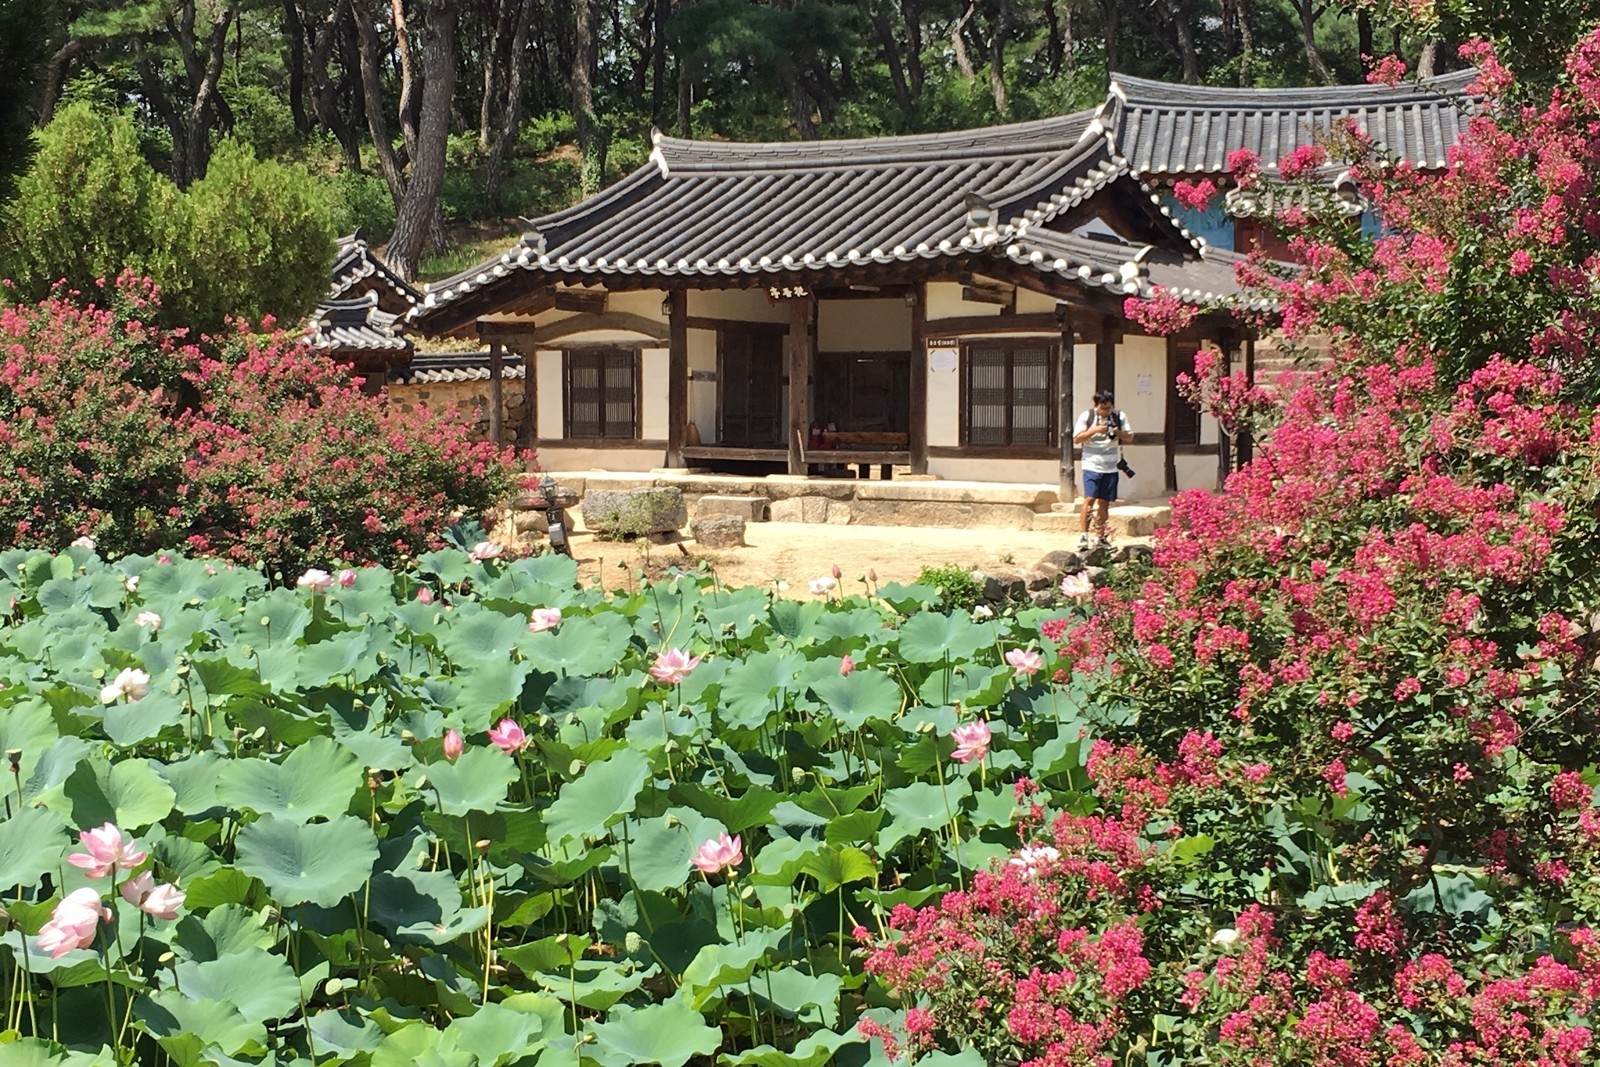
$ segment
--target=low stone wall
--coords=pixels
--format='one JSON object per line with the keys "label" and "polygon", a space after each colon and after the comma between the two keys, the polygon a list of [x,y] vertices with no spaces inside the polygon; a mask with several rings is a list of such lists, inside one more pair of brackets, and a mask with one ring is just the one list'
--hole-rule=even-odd
{"label": "low stone wall", "polygon": [[[750,522],[770,521],[842,525],[853,524],[878,526],[1076,530],[1076,512],[1055,511],[1056,490],[1044,486],[916,481],[835,480],[781,476],[754,478],[686,473],[558,472],[554,477],[583,497],[588,491],[674,487],[682,492],[692,518],[734,514]],[[1114,527],[1119,512],[1139,512],[1139,530],[1118,528],[1118,532],[1140,537],[1167,520],[1168,508],[1113,508]]]}
{"label": "low stone wall", "polygon": [[[472,420],[472,434],[476,439],[487,440],[489,424],[489,383],[485,380],[392,384],[385,387],[390,400],[404,411],[410,412],[418,408],[441,409],[451,406],[457,407]],[[524,384],[519,378],[503,381],[502,388],[504,434],[507,440],[515,441],[525,413]]]}

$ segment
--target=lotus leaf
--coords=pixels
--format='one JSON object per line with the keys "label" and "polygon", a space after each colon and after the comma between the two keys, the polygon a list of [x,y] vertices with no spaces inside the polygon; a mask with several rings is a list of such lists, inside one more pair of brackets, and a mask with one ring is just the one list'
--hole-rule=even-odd
{"label": "lotus leaf", "polygon": [[343,814],[326,823],[306,824],[266,816],[242,828],[237,839],[237,865],[242,872],[260,878],[281,905],[290,906],[308,902],[329,908],[361,887],[368,877],[378,854],[376,837],[364,822]]}

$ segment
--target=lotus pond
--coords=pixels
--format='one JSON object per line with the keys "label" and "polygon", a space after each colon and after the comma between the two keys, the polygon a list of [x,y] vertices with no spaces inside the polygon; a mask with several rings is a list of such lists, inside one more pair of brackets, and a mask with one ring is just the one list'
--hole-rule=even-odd
{"label": "lotus pond", "polygon": [[[881,931],[894,905],[926,903],[1017,846],[1015,780],[1022,772],[1065,789],[1082,779],[1082,693],[1049,679],[1056,666],[1038,625],[1067,613],[1028,610],[984,621],[934,610],[935,590],[864,583],[802,603],[688,574],[629,593],[579,589],[570,559],[477,560],[454,548],[424,557],[412,575],[369,569],[282,589],[257,572],[177,557],[100,560],[89,547],[0,554],[0,730],[5,796],[0,832],[0,893],[8,920],[0,946],[0,1056],[6,1064],[533,1064],[806,1067],[882,1059],[855,1029],[863,1012],[887,1013],[887,999],[863,974],[854,927]],[[61,926],[72,893],[90,904],[79,926]]]}

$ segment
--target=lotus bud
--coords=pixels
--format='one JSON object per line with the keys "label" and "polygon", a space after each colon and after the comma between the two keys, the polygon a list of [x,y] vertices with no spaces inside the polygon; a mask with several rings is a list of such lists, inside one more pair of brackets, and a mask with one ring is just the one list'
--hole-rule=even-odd
{"label": "lotus bud", "polygon": [[665,825],[669,828],[673,828],[682,825],[681,820],[675,815],[668,813],[665,817]]}
{"label": "lotus bud", "polygon": [[836,580],[842,579],[842,571],[840,566],[836,563],[832,565],[831,571],[832,577]]}
{"label": "lotus bud", "polygon": [[492,843],[490,839],[480,839],[474,843],[475,849],[481,854],[487,853]]}

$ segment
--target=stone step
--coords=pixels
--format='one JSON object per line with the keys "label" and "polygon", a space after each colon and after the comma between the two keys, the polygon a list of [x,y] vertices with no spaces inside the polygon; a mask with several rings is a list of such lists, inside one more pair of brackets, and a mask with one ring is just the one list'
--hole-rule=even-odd
{"label": "stone step", "polygon": [[[1115,536],[1133,538],[1148,537],[1158,528],[1170,525],[1172,513],[1169,505],[1131,505],[1113,505],[1108,512],[1108,530]],[[1061,509],[1035,515],[1032,530],[1078,534],[1081,530],[1081,506],[1057,506]]]}
{"label": "stone step", "polygon": [[694,506],[695,518],[708,518],[718,516],[738,517],[748,522],[766,522],[771,501],[764,495],[730,495],[708,494],[698,498]]}

